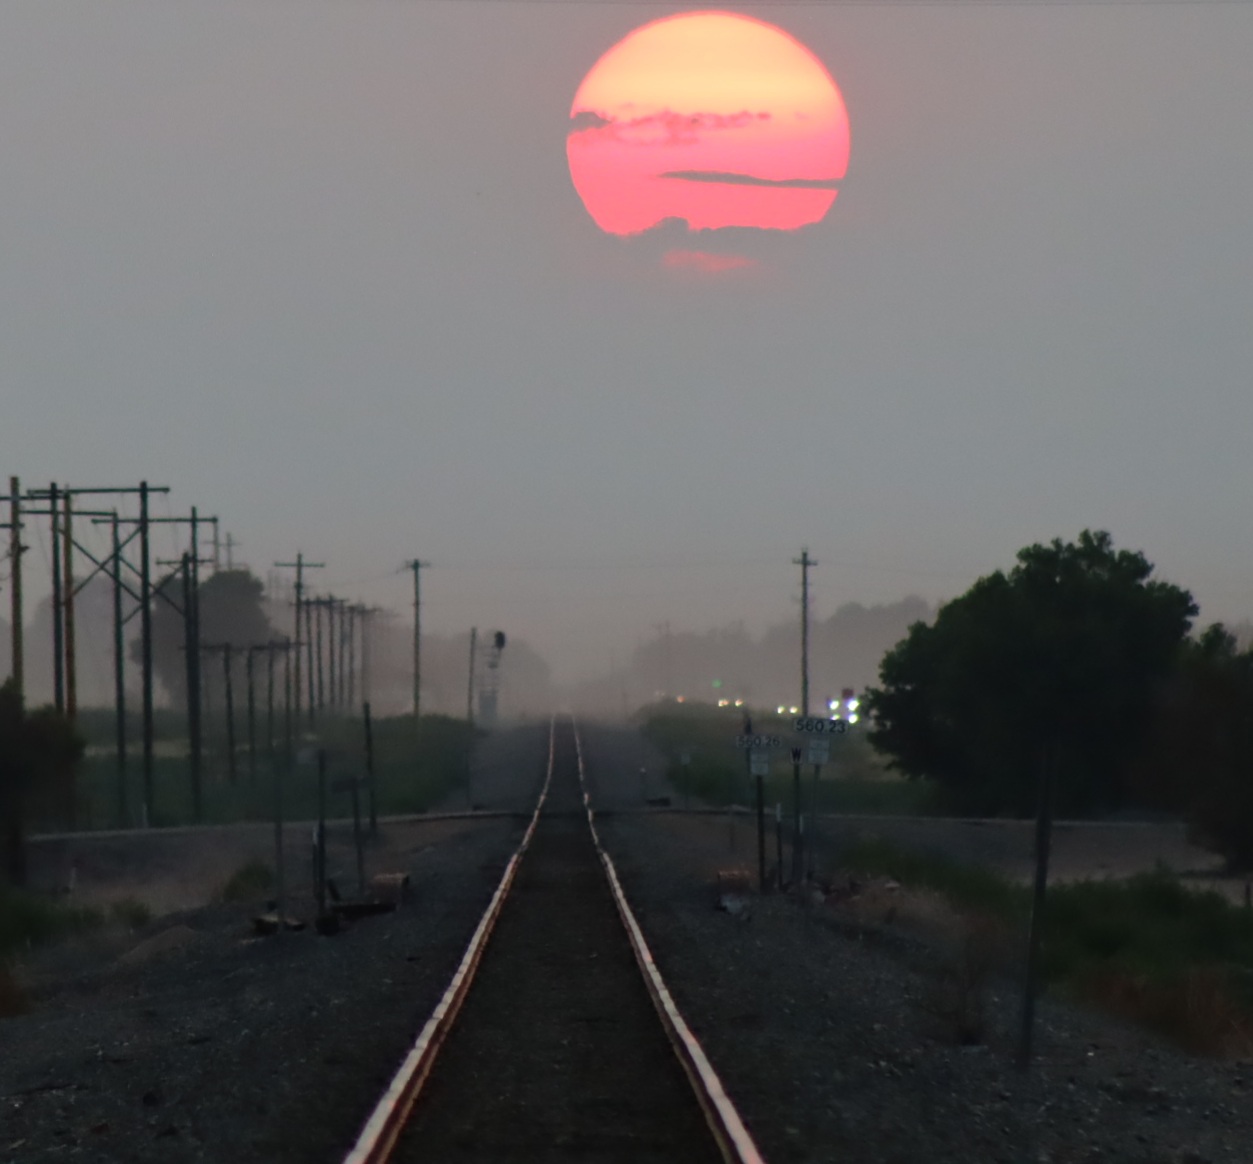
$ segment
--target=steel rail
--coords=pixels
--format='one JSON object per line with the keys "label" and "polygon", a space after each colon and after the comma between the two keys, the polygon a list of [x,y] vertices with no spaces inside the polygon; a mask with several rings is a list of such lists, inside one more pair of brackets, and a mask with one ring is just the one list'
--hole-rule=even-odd
{"label": "steel rail", "polygon": [[761,1154],[702,1047],[682,1016],[662,977],[624,892],[612,859],[604,848],[595,824],[595,816],[587,786],[581,740],[575,723],[574,729],[578,774],[589,826],[597,852],[606,874],[619,915],[628,933],[632,949],[659,1017],[693,1089],[710,1129],[727,1164],[765,1164]]}
{"label": "steel rail", "polygon": [[344,1164],[384,1164],[390,1157],[446,1038],[466,997],[506,898],[513,884],[518,866],[535,832],[553,775],[555,751],[555,716],[551,723],[546,777],[528,827],[474,933],[452,980],[385,1093],[364,1125],[356,1143],[344,1159]]}

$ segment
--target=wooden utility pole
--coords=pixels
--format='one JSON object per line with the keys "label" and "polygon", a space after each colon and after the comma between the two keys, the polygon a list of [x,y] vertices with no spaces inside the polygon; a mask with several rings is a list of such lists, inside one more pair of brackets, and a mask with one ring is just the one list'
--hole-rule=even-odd
{"label": "wooden utility pole", "polygon": [[[291,637],[294,644],[301,639],[302,632],[301,617],[303,605],[304,585],[304,571],[308,569],[325,568],[325,563],[311,563],[304,560],[302,553],[298,553],[294,562],[274,562],[276,568],[294,568],[296,572],[295,587],[295,631]],[[302,680],[301,654],[297,647],[294,659],[294,716],[298,723],[301,714]]]}
{"label": "wooden utility pole", "polygon": [[802,566],[801,631],[801,715],[808,717],[810,713],[809,639],[809,570],[819,563],[810,558],[807,548],[802,548],[801,558],[793,559],[793,564]]}
{"label": "wooden utility pole", "polygon": [[63,599],[62,580],[62,543],[60,535],[60,492],[55,482],[50,485],[47,495],[51,520],[52,562],[51,566],[52,582],[54,672],[54,704],[58,712],[65,712]]}
{"label": "wooden utility pole", "polygon": [[472,627],[470,635],[469,650],[469,660],[467,694],[467,720],[472,728],[475,720],[474,712],[475,674],[477,639],[477,627]]}
{"label": "wooden utility pole", "polygon": [[227,765],[228,781],[233,787],[237,782],[236,749],[233,690],[233,656],[235,648],[230,642],[220,644],[202,644],[202,651],[222,653],[224,685]]}
{"label": "wooden utility pole", "polygon": [[413,716],[416,729],[420,724],[421,668],[421,600],[420,573],[423,568],[430,567],[428,563],[415,558],[404,565],[413,572],[414,590],[413,606],[414,612],[413,647]]}
{"label": "wooden utility pole", "polygon": [[11,674],[19,699],[24,698],[24,651],[23,628],[22,556],[23,548],[21,540],[22,514],[19,478],[13,475],[10,479],[10,495],[8,499],[10,507],[10,548]]}
{"label": "wooden utility pole", "polygon": [[111,539],[113,618],[113,646],[114,660],[116,789],[116,819],[118,828],[128,828],[126,699],[125,694],[125,653],[121,567],[122,546],[118,514],[116,510],[111,515]]}

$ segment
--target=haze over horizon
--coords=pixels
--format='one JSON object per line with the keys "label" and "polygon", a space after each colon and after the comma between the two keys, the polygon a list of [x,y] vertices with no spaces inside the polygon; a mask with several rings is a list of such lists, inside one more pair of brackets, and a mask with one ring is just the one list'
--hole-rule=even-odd
{"label": "haze over horizon", "polygon": [[[741,621],[755,634],[794,615],[802,545],[822,563],[811,578],[817,618],[845,604],[949,599],[1031,543],[1102,527],[1200,600],[1202,621],[1247,619],[1253,585],[1248,512],[1253,361],[1252,76],[1253,5],[758,5],[735,8],[782,26],[823,60],[844,93],[851,125],[850,167],[827,218],[794,234],[748,232],[734,241],[754,265],[721,270],[661,261],[666,250],[702,251],[711,240],[673,226],[625,240],[600,233],[572,187],[564,151],[572,96],[597,58],[636,26],[674,9],[645,4],[288,3],[10,0],[0,12],[0,142],[7,178],[1,206],[0,346],[4,351],[0,470],[30,486],[152,483],[172,486],[168,511],[216,512],[259,577],[300,550],[323,562],[314,586],[405,611],[411,592],[401,561],[424,558],[424,623],[435,636],[498,626],[533,645],[565,683],[601,673],[656,636],[656,623],[694,632]],[[29,561],[31,605],[47,587],[39,531]],[[156,548],[165,557],[182,545],[163,531]]]}

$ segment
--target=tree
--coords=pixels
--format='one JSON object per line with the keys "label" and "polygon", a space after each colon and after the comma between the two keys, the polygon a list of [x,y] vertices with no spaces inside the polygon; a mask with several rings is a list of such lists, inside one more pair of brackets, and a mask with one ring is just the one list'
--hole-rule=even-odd
{"label": "tree", "polygon": [[25,832],[28,820],[34,813],[67,815],[67,809],[72,810],[75,771],[86,745],[65,716],[48,707],[28,713],[12,679],[0,686],[0,877],[16,887],[26,884]]}
{"label": "tree", "polygon": [[[237,648],[263,644],[275,637],[266,614],[263,583],[246,569],[217,571],[199,586],[200,638],[203,643],[230,643]],[[183,615],[163,599],[156,598],[153,605],[153,663],[156,676],[174,701],[180,705],[186,701],[186,668]],[[181,578],[175,578],[165,584],[164,591],[182,609]],[[220,685],[220,667],[204,666],[204,683],[215,691]],[[132,645],[132,655],[138,657],[138,643]]]}
{"label": "tree", "polygon": [[1047,748],[1057,764],[1057,810],[1068,815],[1116,808],[1124,801],[1129,770],[1149,726],[1155,699],[1170,676],[1197,609],[1188,591],[1151,578],[1153,567],[1140,552],[1115,551],[1109,533],[1084,531],[1075,543],[1053,542],[1020,550],[1015,568],[981,578],[963,595],[939,608],[934,624],[916,623],[882,661],[879,688],[868,693],[867,708],[874,722],[870,740],[908,777],[934,779],[957,810],[1028,815],[1035,807],[1039,765]]}
{"label": "tree", "polygon": [[1155,807],[1186,815],[1193,838],[1225,856],[1233,869],[1253,869],[1253,649],[1240,651],[1236,636],[1217,623],[1184,646],[1176,672],[1157,700],[1152,731],[1136,772],[1138,791]]}

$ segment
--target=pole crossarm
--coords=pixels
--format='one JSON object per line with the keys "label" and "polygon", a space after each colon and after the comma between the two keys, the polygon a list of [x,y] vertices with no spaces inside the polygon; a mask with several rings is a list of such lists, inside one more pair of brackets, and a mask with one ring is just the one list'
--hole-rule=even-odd
{"label": "pole crossarm", "polygon": [[[150,495],[155,494],[169,494],[170,487],[144,486],[133,486],[131,487],[68,487],[56,490],[56,495],[62,497],[69,495],[139,494],[145,492]],[[35,499],[46,499],[53,496],[53,491],[48,489],[27,490],[24,497]]]}

